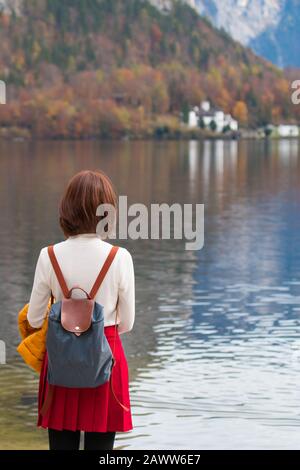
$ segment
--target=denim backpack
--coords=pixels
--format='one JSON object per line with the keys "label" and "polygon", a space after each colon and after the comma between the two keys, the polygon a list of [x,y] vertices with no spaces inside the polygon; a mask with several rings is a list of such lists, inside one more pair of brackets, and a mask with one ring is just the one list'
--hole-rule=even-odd
{"label": "denim backpack", "polygon": [[[115,358],[104,332],[104,321],[103,306],[97,303],[94,299],[118,251],[118,246],[112,248],[89,294],[77,285],[68,290],[68,288],[54,252],[54,246],[49,246],[48,252],[52,265],[64,296],[62,300],[54,303],[52,295],[51,307],[48,318],[48,329],[46,343],[48,358],[48,369],[47,378],[49,385],[49,390],[42,409],[42,414],[46,413],[52,399],[53,391],[53,386],[61,386],[71,388],[94,388],[110,381],[111,389],[117,401],[123,408],[129,409],[120,403],[115,394],[112,385],[112,369],[115,363]],[[85,292],[86,298],[72,299],[72,293],[76,288]],[[117,311],[116,309],[115,328],[115,336],[117,327]]]}

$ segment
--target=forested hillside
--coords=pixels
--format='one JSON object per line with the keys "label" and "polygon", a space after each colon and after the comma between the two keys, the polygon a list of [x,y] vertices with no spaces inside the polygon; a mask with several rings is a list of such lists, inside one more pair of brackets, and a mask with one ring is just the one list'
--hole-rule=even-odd
{"label": "forested hillside", "polygon": [[216,30],[188,6],[176,1],[170,15],[161,12],[144,0],[24,0],[21,14],[2,12],[0,16],[0,78],[6,81],[8,89],[8,105],[0,107],[0,127],[16,127],[28,129],[35,137],[103,137],[129,135],[136,136],[151,135],[162,122],[174,123],[182,111],[206,98],[231,113],[245,126],[255,126],[271,122],[300,119],[299,109],[291,104],[289,85],[282,72],[229,38],[227,34]]}

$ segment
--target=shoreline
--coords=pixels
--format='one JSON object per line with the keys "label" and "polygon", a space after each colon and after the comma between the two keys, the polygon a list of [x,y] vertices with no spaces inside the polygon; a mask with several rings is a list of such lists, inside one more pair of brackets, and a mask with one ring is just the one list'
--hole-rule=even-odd
{"label": "shoreline", "polygon": [[100,136],[102,135],[76,137],[71,135],[67,136],[60,135],[54,136],[45,135],[41,136],[34,135],[27,129],[14,127],[16,128],[0,128],[0,142],[8,141],[21,142],[26,142],[49,141],[53,142],[60,141],[72,142],[93,141],[117,141],[121,142],[144,141],[149,140],[158,142],[161,141],[204,141],[216,141],[220,140],[225,141],[265,141],[267,142],[272,141],[287,140],[300,141],[300,136],[280,136],[276,135],[272,136],[259,135],[254,131],[243,131],[236,133],[216,133],[191,130],[185,130],[178,132],[166,132],[158,135],[157,133],[148,133],[136,135],[114,135]]}

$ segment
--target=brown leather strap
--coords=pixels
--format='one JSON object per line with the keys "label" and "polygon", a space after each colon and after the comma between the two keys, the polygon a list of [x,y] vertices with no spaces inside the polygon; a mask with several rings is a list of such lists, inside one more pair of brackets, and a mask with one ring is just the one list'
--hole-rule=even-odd
{"label": "brown leather strap", "polygon": [[40,411],[40,414],[44,417],[50,408],[53,399],[54,391],[54,386],[50,384],[48,384],[48,389],[46,395],[46,396],[42,405],[42,407]]}
{"label": "brown leather strap", "polygon": [[[119,247],[114,246],[111,250],[95,282],[89,295],[92,300],[97,293],[113,261],[117,253]],[[54,270],[61,288],[65,297],[68,298],[70,293],[65,281],[64,277],[60,268],[55,255],[53,246],[49,246],[48,249],[49,256]],[[118,302],[116,307],[115,324],[115,333],[114,344],[112,354],[113,355],[112,366],[109,380],[110,386],[111,391],[114,397],[117,402],[125,411],[129,411],[129,407],[121,403],[115,393],[112,380],[113,370],[116,363],[115,354],[115,350],[117,330],[117,314]],[[54,387],[49,384],[49,388],[44,402],[42,406],[41,413],[43,417],[46,414],[50,407],[52,402],[54,391]],[[52,302],[52,295],[51,300]]]}
{"label": "brown leather strap", "polygon": [[[91,299],[94,299],[113,261],[117,253],[119,247],[113,246],[99,274],[95,282],[89,295]],[[62,291],[65,298],[69,297],[71,292],[68,288],[61,270],[56,257],[53,246],[48,246],[48,253],[54,270]]]}
{"label": "brown leather strap", "polygon": [[111,391],[114,397],[117,402],[125,411],[129,411],[130,409],[126,405],[122,404],[116,395],[116,394],[114,390],[112,376],[113,378],[113,368],[115,367],[117,360],[116,362],[115,351],[117,334],[117,330],[118,324],[117,325],[118,309],[119,299],[118,297],[116,308],[115,320],[114,339],[114,343],[112,353],[112,364],[110,376],[109,381]]}
{"label": "brown leather strap", "polygon": [[62,290],[64,297],[68,298],[69,293],[69,289],[68,288],[61,270],[54,252],[54,247],[49,245],[48,249],[48,253],[54,270],[58,281]]}
{"label": "brown leather strap", "polygon": [[[40,409],[40,414],[44,417],[49,410],[51,406],[54,394],[54,386],[50,384],[48,384],[48,388],[44,402],[43,402],[41,410]],[[110,375],[109,382],[111,391],[114,397],[117,402],[125,411],[129,411],[131,409],[130,408],[120,402],[120,401],[116,395],[113,386],[112,378],[113,368],[115,364],[115,361],[113,361],[112,369]]]}
{"label": "brown leather strap", "polygon": [[111,370],[109,382],[110,384],[110,388],[113,395],[118,404],[126,411],[129,411],[130,409],[130,408],[120,402],[120,401],[116,395],[114,391],[112,379],[113,369],[115,365],[116,361],[114,359],[113,361],[112,370]]}
{"label": "brown leather strap", "polygon": [[86,294],[87,299],[90,299],[90,296],[85,290],[78,286],[76,286],[72,287],[69,291],[68,295],[69,295],[70,298],[71,296],[73,291],[76,290],[80,290],[84,293]]}
{"label": "brown leather strap", "polygon": [[94,299],[112,263],[117,253],[119,247],[115,246],[113,246],[101,270],[89,294],[91,299]]}

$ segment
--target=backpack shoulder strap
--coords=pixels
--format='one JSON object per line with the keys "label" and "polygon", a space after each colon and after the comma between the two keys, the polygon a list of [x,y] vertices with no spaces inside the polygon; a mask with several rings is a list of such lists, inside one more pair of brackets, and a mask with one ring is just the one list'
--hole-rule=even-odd
{"label": "backpack shoulder strap", "polygon": [[64,297],[68,298],[69,294],[69,290],[66,283],[60,267],[57,260],[54,250],[54,246],[49,246],[48,248],[48,252],[50,260],[56,275],[58,281],[63,293]]}
{"label": "backpack shoulder strap", "polygon": [[95,282],[89,295],[91,299],[94,299],[112,263],[116,255],[119,248],[120,247],[114,246],[113,246],[110,251],[98,276]]}

